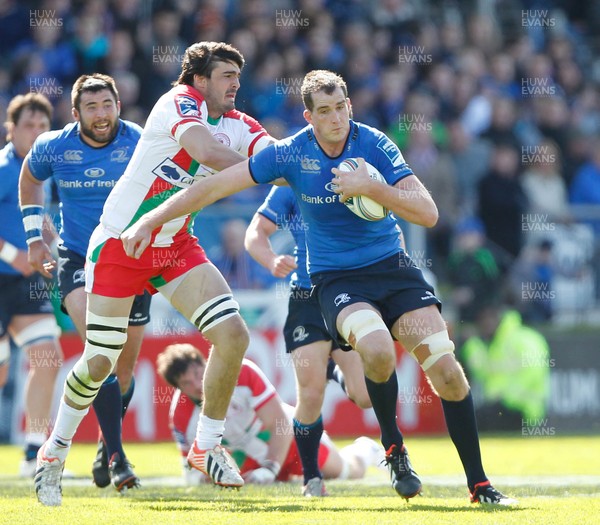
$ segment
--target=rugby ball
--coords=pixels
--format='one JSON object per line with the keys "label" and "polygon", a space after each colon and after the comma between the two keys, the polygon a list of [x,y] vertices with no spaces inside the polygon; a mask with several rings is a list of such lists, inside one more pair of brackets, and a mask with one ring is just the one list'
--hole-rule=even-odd
{"label": "rugby ball", "polygon": [[[389,211],[379,203],[368,197],[361,195],[348,198],[344,203],[348,209],[361,218],[370,221],[378,221],[383,219],[388,215]],[[348,158],[341,162],[337,169],[348,172],[356,170],[359,164],[355,158]],[[383,183],[387,183],[379,171],[366,161],[366,166],[370,177]]]}

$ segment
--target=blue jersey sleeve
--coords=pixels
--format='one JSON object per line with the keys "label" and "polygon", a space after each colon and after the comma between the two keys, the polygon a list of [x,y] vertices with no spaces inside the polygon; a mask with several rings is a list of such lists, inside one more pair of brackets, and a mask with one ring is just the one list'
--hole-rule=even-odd
{"label": "blue jersey sleeve", "polygon": [[280,225],[282,223],[282,219],[290,217],[294,211],[295,197],[291,188],[286,186],[274,186],[271,190],[264,202],[256,212],[264,216],[276,225]]}
{"label": "blue jersey sleeve", "polygon": [[281,164],[277,162],[278,156],[278,144],[272,144],[253,156],[249,160],[249,167],[250,175],[257,184],[265,183],[269,183],[281,177],[279,169]]}
{"label": "blue jersey sleeve", "polygon": [[389,184],[394,185],[403,178],[413,174],[412,170],[405,161],[401,152],[397,145],[382,132],[377,139],[376,146],[373,150],[373,159],[377,162],[373,165],[378,169]]}
{"label": "blue jersey sleeve", "polygon": [[35,141],[32,147],[28,163],[29,168],[33,176],[37,179],[41,181],[45,180],[51,177],[53,173],[52,164],[56,160],[57,154],[49,144],[53,136],[52,132],[47,132],[39,136]]}

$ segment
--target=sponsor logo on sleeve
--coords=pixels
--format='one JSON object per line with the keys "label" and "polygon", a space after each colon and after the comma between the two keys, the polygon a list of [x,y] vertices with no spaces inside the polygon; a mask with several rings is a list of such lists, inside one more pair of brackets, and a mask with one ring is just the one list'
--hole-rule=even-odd
{"label": "sponsor logo on sleeve", "polygon": [[181,116],[196,117],[200,117],[200,113],[197,101],[193,98],[189,96],[183,95],[178,95],[175,99],[176,105],[178,112]]}
{"label": "sponsor logo on sleeve", "polygon": [[381,150],[386,156],[390,161],[394,167],[398,167],[406,163],[398,147],[390,140],[386,137],[382,137],[377,144],[377,148]]}

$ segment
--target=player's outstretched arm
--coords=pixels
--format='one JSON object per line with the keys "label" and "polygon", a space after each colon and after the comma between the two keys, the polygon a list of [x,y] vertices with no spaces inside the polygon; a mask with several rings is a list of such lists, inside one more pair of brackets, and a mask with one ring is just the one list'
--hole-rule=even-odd
{"label": "player's outstretched arm", "polygon": [[44,204],[44,191],[43,182],[36,179],[32,174],[29,167],[29,156],[28,154],[22,165],[19,181],[19,197],[21,209],[29,211],[24,211],[24,226],[29,235],[39,229],[39,239],[37,235],[32,239],[28,240],[28,261],[31,266],[43,275],[48,278],[52,276],[51,272],[56,266],[56,262],[53,256],[50,249],[44,240],[42,235],[44,220],[43,206]]}
{"label": "player's outstretched arm", "polygon": [[289,273],[297,268],[295,261],[293,256],[285,254],[279,255],[274,252],[269,238],[277,231],[277,225],[260,213],[255,214],[246,232],[245,241],[245,247],[248,252],[257,262],[270,271],[273,276],[280,278],[286,277]]}
{"label": "player's outstretched arm", "polygon": [[342,202],[355,195],[364,195],[376,201],[399,217],[409,222],[427,227],[433,227],[438,221],[438,210],[430,194],[416,176],[410,175],[397,182],[393,187],[370,178],[364,160],[359,157],[358,162],[359,166],[356,170],[345,172],[333,167],[334,177],[332,181],[337,188],[333,190],[339,195]]}
{"label": "player's outstretched arm", "polygon": [[185,149],[190,156],[199,162],[213,169],[220,171],[241,162],[247,158],[217,140],[210,132],[207,128],[202,125],[192,126],[182,134],[179,140],[179,144]]}
{"label": "player's outstretched arm", "polygon": [[193,213],[218,200],[252,186],[256,185],[250,174],[247,160],[231,167],[214,176],[210,176],[200,180],[191,186],[168,199],[155,209],[142,216],[136,223],[122,233],[120,237],[123,243],[126,254],[131,257],[138,259],[150,243],[153,231],[173,219]]}

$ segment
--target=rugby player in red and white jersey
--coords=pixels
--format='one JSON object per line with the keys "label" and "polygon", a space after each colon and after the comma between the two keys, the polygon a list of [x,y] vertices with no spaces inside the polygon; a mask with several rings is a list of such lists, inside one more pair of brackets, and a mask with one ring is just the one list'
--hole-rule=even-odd
{"label": "rugby player in red and white jersey", "polygon": [[[159,291],[214,344],[206,367],[204,403],[195,441],[187,458],[191,466],[205,473],[217,484],[228,487],[241,487],[244,482],[235,463],[220,444],[227,410],[249,339],[248,330],[239,314],[239,308],[225,279],[209,260],[191,232],[192,215],[175,218],[152,233],[152,248],[140,260],[126,256],[119,235],[145,214],[179,191],[190,186],[197,180],[241,161],[274,141],[257,121],[233,108],[245,59],[238,50],[225,43],[199,42],[186,49],[182,63],[182,71],[173,88],[159,99],[151,112],[131,160],[106,201],[100,223],[91,237],[86,262],[87,322],[85,352],[68,374],[55,426],[51,435],[38,454],[38,468],[35,480],[38,500],[45,505],[61,505],[61,473],[73,437],[102,383],[111,371],[125,343],[128,316],[134,296],[146,289],[152,292]],[[47,261],[48,268],[54,267],[54,261]]]}
{"label": "rugby player in red and white jersey", "polygon": [[[302,465],[294,437],[292,422],[294,408],[281,400],[272,384],[257,365],[245,358],[228,409],[224,432],[223,443],[231,452],[241,470],[243,478],[249,483],[268,484],[277,481],[289,481],[302,476]],[[174,344],[168,346],[157,358],[157,371],[169,384],[177,389],[172,399],[169,420],[170,426],[183,458],[186,458],[195,434],[195,425],[204,396],[203,387],[203,378],[206,362],[199,350],[190,344]],[[369,438],[362,436],[339,451],[325,432],[321,437],[318,453],[319,466],[325,478],[356,479],[365,476],[367,467],[384,463],[385,454],[382,446]],[[205,478],[197,471],[184,469],[187,484],[196,484]]]}

